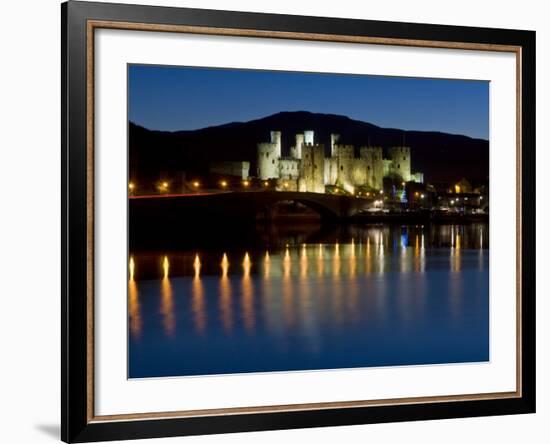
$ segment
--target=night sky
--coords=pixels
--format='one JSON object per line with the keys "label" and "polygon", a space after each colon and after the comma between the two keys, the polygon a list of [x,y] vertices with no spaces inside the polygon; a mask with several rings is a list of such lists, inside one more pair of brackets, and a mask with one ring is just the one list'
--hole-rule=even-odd
{"label": "night sky", "polygon": [[191,130],[233,122],[253,120],[283,111],[306,111],[342,115],[384,127],[411,130],[438,131],[485,139],[489,139],[489,82],[483,81],[431,79],[352,75],[181,67],[130,65],[128,73],[129,83],[129,119],[139,125],[156,130]]}

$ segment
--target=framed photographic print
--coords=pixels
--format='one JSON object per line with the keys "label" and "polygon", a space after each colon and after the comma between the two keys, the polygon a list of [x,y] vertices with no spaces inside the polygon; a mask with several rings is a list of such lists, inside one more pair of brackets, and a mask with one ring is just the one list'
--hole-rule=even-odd
{"label": "framed photographic print", "polygon": [[523,31],[68,1],[62,5],[62,252],[62,440],[76,442],[524,413],[535,412],[535,32]]}

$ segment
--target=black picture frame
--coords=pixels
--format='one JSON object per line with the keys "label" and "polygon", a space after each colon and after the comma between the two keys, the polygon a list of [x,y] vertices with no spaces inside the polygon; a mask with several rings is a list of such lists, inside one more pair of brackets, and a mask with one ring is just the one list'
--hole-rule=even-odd
{"label": "black picture frame", "polygon": [[[358,20],[146,6],[70,1],[61,5],[62,98],[62,162],[61,167],[62,219],[62,314],[61,437],[64,442],[81,442],[145,438],[344,425],[529,413],[535,412],[535,110],[535,31],[526,31]],[[87,175],[89,164],[87,157],[88,132],[87,83],[87,24],[90,19],[121,22],[287,32],[426,41],[474,43],[489,45],[511,45],[521,48],[521,115],[520,139],[521,191],[521,259],[521,328],[519,332],[521,352],[521,396],[510,398],[380,405],[359,407],[339,407],[314,410],[290,411],[108,421],[96,421],[90,417],[89,380],[90,372],[88,344],[93,327],[86,295],[89,290],[89,234],[87,230],[89,216]]]}

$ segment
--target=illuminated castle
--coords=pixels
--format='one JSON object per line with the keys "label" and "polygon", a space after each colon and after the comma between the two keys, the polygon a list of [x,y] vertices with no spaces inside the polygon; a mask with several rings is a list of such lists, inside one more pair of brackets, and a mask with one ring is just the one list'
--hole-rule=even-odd
{"label": "illuminated castle", "polygon": [[384,158],[382,147],[363,146],[359,150],[359,157],[355,157],[355,146],[338,144],[340,135],[331,133],[330,157],[325,157],[324,144],[314,143],[314,131],[306,131],[295,135],[295,144],[290,149],[290,157],[282,157],[281,131],[271,131],[271,142],[259,143],[257,147],[257,159],[258,177],[262,180],[276,179],[278,188],[297,191],[324,193],[326,186],[339,186],[352,193],[358,187],[364,187],[376,190],[382,190],[384,177],[392,177],[405,182],[424,182],[422,173],[411,174],[411,156],[409,147],[393,147],[388,150],[389,158]]}

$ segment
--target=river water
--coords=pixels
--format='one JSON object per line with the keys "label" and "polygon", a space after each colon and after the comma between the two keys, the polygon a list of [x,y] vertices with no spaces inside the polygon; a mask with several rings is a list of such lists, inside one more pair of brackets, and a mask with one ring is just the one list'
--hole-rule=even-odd
{"label": "river water", "polygon": [[[128,297],[129,331],[129,378],[364,367],[488,361],[489,357],[489,257],[487,224],[450,225],[380,225],[331,227],[289,225],[257,227],[256,232],[246,238],[229,239],[219,248],[207,242],[208,247],[158,251],[130,251]],[[201,245],[201,234],[193,244]]]}

